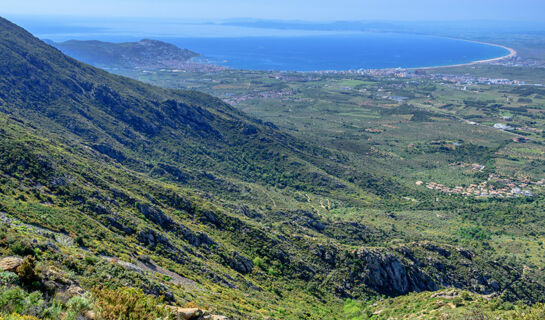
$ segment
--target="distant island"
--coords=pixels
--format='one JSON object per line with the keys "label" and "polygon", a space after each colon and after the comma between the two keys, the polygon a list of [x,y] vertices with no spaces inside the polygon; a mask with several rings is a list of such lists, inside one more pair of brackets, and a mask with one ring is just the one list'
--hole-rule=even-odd
{"label": "distant island", "polygon": [[182,49],[172,44],[156,40],[144,39],[137,42],[112,43],[93,40],[91,41],[85,41],[71,40],[59,43],[51,41],[46,41],[51,45],[55,47],[64,53],[78,60],[83,61],[97,67],[126,69],[139,68],[157,69],[164,68],[180,68],[185,66],[192,58],[200,56],[200,54],[186,49]]}

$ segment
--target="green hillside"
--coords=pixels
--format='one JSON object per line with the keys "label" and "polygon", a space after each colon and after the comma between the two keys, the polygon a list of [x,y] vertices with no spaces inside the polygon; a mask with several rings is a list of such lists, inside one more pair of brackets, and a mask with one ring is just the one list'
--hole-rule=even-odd
{"label": "green hillside", "polygon": [[[519,219],[538,221],[544,216],[541,200],[512,202],[474,202],[433,196],[402,184],[392,172],[378,172],[351,154],[288,134],[271,123],[254,119],[216,98],[199,92],[162,89],[108,73],[72,59],[6,20],[0,19],[0,220],[0,264],[5,272],[0,273],[0,309],[5,319],[20,319],[13,313],[47,319],[148,319],[172,317],[172,306],[196,307],[234,319],[336,319],[352,316],[346,309],[347,299],[363,304],[405,294],[454,287],[506,302],[532,304],[544,300],[543,270],[494,251],[483,239],[507,222],[513,222],[512,233],[526,232]],[[466,228],[453,230],[443,227],[449,223]],[[535,222],[535,232],[542,234],[541,222]],[[407,194],[419,199],[417,203],[406,199]],[[434,218],[440,211],[448,220]]]}
{"label": "green hillside", "polygon": [[147,39],[144,39],[137,42],[115,43],[96,41],[82,41],[72,40],[58,43],[50,42],[50,44],[70,56],[98,67],[125,68],[131,68],[139,66],[144,66],[154,68],[174,68],[183,66],[192,58],[199,56],[199,54],[186,49],[181,49],[171,44],[160,41]]}

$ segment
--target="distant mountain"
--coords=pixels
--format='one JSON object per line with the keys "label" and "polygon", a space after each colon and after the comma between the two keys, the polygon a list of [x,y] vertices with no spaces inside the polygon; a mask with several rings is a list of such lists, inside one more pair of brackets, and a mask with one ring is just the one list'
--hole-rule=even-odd
{"label": "distant mountain", "polygon": [[[541,35],[543,32],[544,24],[540,22],[527,22],[503,21],[500,23],[497,21],[467,21],[462,24],[458,22],[448,21],[383,21],[377,20],[316,22],[296,20],[277,20],[255,19],[226,19],[219,24],[243,27],[282,30],[289,30],[359,32],[385,32],[419,34],[453,37],[472,40],[484,40],[502,43],[501,35],[510,34],[536,33]],[[494,40],[487,38],[495,34]],[[490,34],[483,38],[483,34]]]}
{"label": "distant mountain", "polygon": [[399,24],[389,22],[375,21],[345,21],[323,22],[315,22],[296,20],[291,20],[287,21],[277,20],[245,19],[230,19],[222,22],[220,24],[234,26],[255,28],[283,30],[296,30],[319,31],[387,31],[396,30],[399,28]]}
{"label": "distant mountain", "polygon": [[60,43],[49,41],[47,43],[54,46],[66,54],[77,59],[98,67],[137,68],[175,68],[184,64],[192,58],[199,56],[198,53],[185,49],[181,49],[172,44],[156,40],[144,39],[137,42],[116,43],[97,41],[85,41],[71,40]]}

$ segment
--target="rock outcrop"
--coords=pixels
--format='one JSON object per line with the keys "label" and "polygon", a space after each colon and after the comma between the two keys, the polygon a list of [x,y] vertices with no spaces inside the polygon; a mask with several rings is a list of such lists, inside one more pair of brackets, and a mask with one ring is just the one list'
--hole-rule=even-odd
{"label": "rock outcrop", "polygon": [[231,268],[243,274],[247,274],[252,272],[254,266],[251,260],[241,255],[237,252],[233,251],[232,255],[229,259],[229,264]]}
{"label": "rock outcrop", "polygon": [[16,272],[17,268],[22,264],[23,260],[22,258],[13,256],[11,257],[6,257],[1,259],[0,262],[0,268],[4,271],[12,272]]}
{"label": "rock outcrop", "polygon": [[185,308],[170,306],[166,306],[172,314],[175,320],[229,320],[227,316],[208,314],[200,308]]}
{"label": "rock outcrop", "polygon": [[358,282],[362,281],[370,288],[376,291],[389,295],[399,295],[414,291],[416,292],[437,290],[438,288],[432,279],[415,267],[404,263],[397,257],[391,253],[372,250],[366,248],[362,248],[354,251],[355,264],[356,268],[356,272],[350,274],[350,278]]}
{"label": "rock outcrop", "polygon": [[197,319],[201,318],[204,314],[203,310],[202,310],[198,308],[182,308],[172,307],[170,306],[168,307],[176,320],[188,320]]}

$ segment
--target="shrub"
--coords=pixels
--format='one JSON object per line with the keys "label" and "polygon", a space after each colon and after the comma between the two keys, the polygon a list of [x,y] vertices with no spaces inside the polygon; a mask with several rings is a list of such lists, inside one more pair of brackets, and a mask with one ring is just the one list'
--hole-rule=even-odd
{"label": "shrub", "polygon": [[16,284],[19,282],[19,278],[17,275],[17,274],[10,272],[0,272],[0,286],[5,287]]}
{"label": "shrub", "polygon": [[[4,287],[0,289],[0,309],[3,314],[13,314],[24,315],[43,318],[47,310],[46,302],[44,300],[41,292],[37,291],[28,294],[23,288],[15,286],[10,288]],[[50,317],[47,319],[55,319],[55,317]]]}
{"label": "shrub", "polygon": [[140,255],[136,258],[140,261],[146,264],[150,264],[151,262],[151,258],[147,255]]}
{"label": "shrub", "polygon": [[465,301],[472,301],[473,299],[470,294],[470,293],[465,291],[461,293],[461,298]]}
{"label": "shrub", "polygon": [[267,271],[269,275],[270,274],[272,276],[277,276],[278,274],[278,273],[273,267],[269,267]]}
{"label": "shrub", "polygon": [[346,299],[343,310],[344,315],[343,319],[366,319],[370,318],[371,315],[368,314],[370,311],[366,309],[363,303],[362,302],[350,299]]}
{"label": "shrub", "polygon": [[91,305],[89,301],[85,298],[80,296],[73,296],[66,304],[67,310],[67,314],[65,320],[76,320],[81,313],[87,310],[91,309]]}
{"label": "shrub", "polygon": [[39,278],[36,273],[35,270],[35,258],[32,256],[27,256],[22,262],[20,266],[16,269],[17,274],[19,277],[22,283],[28,286],[32,285],[39,280]]}
{"label": "shrub", "polygon": [[144,294],[141,289],[129,288],[120,288],[115,290],[109,289],[93,289],[93,295],[95,299],[94,307],[98,315],[98,319],[105,320],[151,320],[161,318],[165,318],[169,316],[169,311],[161,304],[163,299]]}
{"label": "shrub", "polygon": [[539,303],[532,306],[517,306],[514,313],[509,319],[515,320],[540,320],[545,319],[545,304]]}
{"label": "shrub", "polygon": [[23,309],[21,313],[26,315],[35,316],[41,316],[45,313],[46,305],[41,292],[36,291],[27,295],[23,302]]}
{"label": "shrub", "polygon": [[23,310],[23,303],[26,296],[26,292],[22,288],[18,287],[8,288],[4,287],[0,289],[0,309],[3,313],[7,314],[14,313],[21,313]]}
{"label": "shrub", "polygon": [[19,239],[12,236],[7,239],[9,246],[10,251],[13,255],[17,255],[22,256],[27,255],[34,254],[34,250],[31,243],[26,239]]}
{"label": "shrub", "polygon": [[254,261],[252,261],[254,265],[260,268],[263,268],[264,264],[264,260],[260,257],[256,256],[253,260]]}
{"label": "shrub", "polygon": [[0,317],[0,320],[39,320],[39,318],[32,316],[25,315],[21,315],[16,313],[14,313],[10,315],[5,317]]}
{"label": "shrub", "polygon": [[183,305],[183,308],[196,308],[200,309],[200,308],[195,302],[191,301],[188,302]]}
{"label": "shrub", "polygon": [[452,303],[457,307],[459,307],[464,305],[464,301],[463,298],[459,297],[456,297],[452,299]]}

